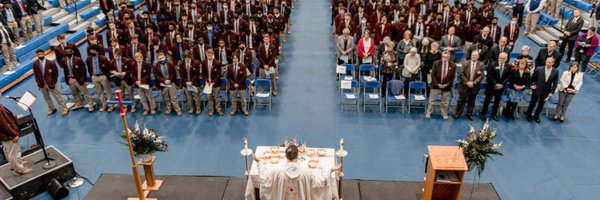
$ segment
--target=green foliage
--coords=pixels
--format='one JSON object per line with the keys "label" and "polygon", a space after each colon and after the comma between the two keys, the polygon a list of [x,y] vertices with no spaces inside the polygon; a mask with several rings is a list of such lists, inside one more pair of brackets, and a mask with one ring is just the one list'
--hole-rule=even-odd
{"label": "green foliage", "polygon": [[[134,129],[130,131],[131,141],[133,150],[135,155],[138,156],[144,154],[152,154],[156,152],[166,152],[168,149],[168,144],[164,140],[164,136],[157,136],[155,130],[153,129],[148,130],[145,126],[142,132],[141,128],[140,130],[138,123],[136,122]],[[126,139],[126,135],[121,135],[122,138]],[[124,144],[127,145],[126,141]]]}
{"label": "green foliage", "polygon": [[477,175],[481,177],[481,174],[484,170],[488,158],[493,159],[491,156],[494,155],[500,156],[504,155],[497,150],[502,146],[502,142],[496,144],[492,143],[496,136],[496,129],[490,127],[487,121],[486,122],[481,130],[476,130],[471,126],[466,139],[457,141],[462,149],[468,166],[469,170],[477,169]]}

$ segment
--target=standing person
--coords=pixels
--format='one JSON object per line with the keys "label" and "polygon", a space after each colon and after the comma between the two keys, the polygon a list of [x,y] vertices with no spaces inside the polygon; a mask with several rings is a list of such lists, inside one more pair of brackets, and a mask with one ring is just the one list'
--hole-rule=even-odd
{"label": "standing person", "polygon": [[381,74],[383,75],[382,94],[386,94],[385,93],[387,87],[387,83],[388,81],[393,79],[397,68],[398,60],[395,52],[394,51],[394,42],[390,41],[388,41],[385,45],[384,51],[381,56],[381,62],[383,65],[383,69],[382,67]]}
{"label": "standing person", "polygon": [[[114,58],[111,60],[110,65],[111,66],[110,73],[114,78],[114,83],[117,88],[122,91],[123,97],[128,97],[128,100],[132,101],[134,100],[133,85],[134,82],[131,75],[132,65],[133,60],[122,56],[122,51],[119,49],[114,49]],[[124,105],[124,112],[127,112],[127,105]],[[129,96],[125,96],[125,92],[128,92]],[[136,111],[132,108],[132,112]],[[114,40],[116,44],[116,40]]]}
{"label": "standing person", "polygon": [[[562,38],[562,42],[559,51],[562,55],[566,57],[565,61],[563,62],[567,63],[571,61],[571,57],[574,49],[575,49],[575,42],[578,38],[578,35],[581,30],[582,26],[583,28],[584,21],[582,17],[580,17],[580,11],[576,9],[573,13],[574,16],[567,23],[564,29],[564,35]],[[567,45],[568,45],[569,48],[566,55],[564,52]],[[560,62],[560,60],[556,60],[555,62]]]}
{"label": "standing person", "polygon": [[17,45],[18,46],[22,41],[22,39],[19,34],[19,27],[18,22],[19,24],[21,16],[20,13],[16,9],[12,7],[12,2],[10,1],[3,1],[4,9],[2,9],[2,12],[3,16],[6,20],[6,25],[9,30],[14,34],[14,41]]}
{"label": "standing person", "polygon": [[560,122],[565,122],[565,115],[568,107],[572,99],[575,95],[580,89],[582,85],[583,81],[583,76],[585,72],[580,72],[578,68],[579,68],[578,62],[573,62],[570,66],[569,70],[564,72],[563,73],[560,79],[560,83],[558,87],[559,95],[558,105],[557,106],[555,115],[553,117],[554,120],[560,120]]}
{"label": "standing person", "polygon": [[534,31],[534,29],[537,24],[539,16],[539,13],[546,4],[546,0],[528,0],[524,8],[525,10],[528,14],[526,20],[526,25],[524,35],[526,35]]}
{"label": "standing person", "polygon": [[[421,81],[425,82],[429,86],[430,82],[430,78],[429,76],[434,62],[441,59],[441,53],[439,50],[439,43],[435,42],[434,41],[431,45],[431,49],[426,53],[423,59],[423,66],[421,69]],[[428,86],[427,89],[427,94],[431,93],[430,92],[430,87]]]}
{"label": "standing person", "polygon": [[20,64],[19,63],[16,56],[15,49],[17,46],[16,42],[15,44],[16,39],[13,33],[10,29],[6,29],[4,25],[0,22],[0,45],[5,65],[10,70],[14,67],[18,66]]}
{"label": "standing person", "polygon": [[[525,113],[527,116],[527,120],[530,121],[533,119],[536,123],[541,123],[539,116],[543,109],[545,104],[546,100],[552,96],[556,87],[558,83],[558,70],[552,67],[555,61],[554,58],[547,58],[545,66],[536,68],[532,76],[531,83],[532,95],[530,103]],[[533,113],[533,108],[536,108],[535,113]]]}
{"label": "standing person", "polygon": [[[260,78],[264,78],[268,75],[270,76],[271,82],[272,95],[277,97],[277,88],[275,71],[275,59],[277,56],[277,51],[278,51],[276,46],[271,44],[269,37],[266,33],[263,37],[263,44],[259,48],[259,62],[261,67],[260,72]],[[219,66],[221,65],[219,61]],[[219,83],[220,85],[220,80]]]}
{"label": "standing person", "polygon": [[460,73],[460,81],[457,89],[460,95],[456,109],[454,119],[458,119],[462,113],[466,102],[467,104],[467,115],[468,119],[472,121],[474,119],[473,110],[479,89],[484,76],[484,71],[483,62],[479,61],[479,51],[473,51],[470,56],[470,60],[464,61],[462,65],[462,69]]}
{"label": "standing person", "polygon": [[462,43],[460,37],[456,36],[455,33],[456,30],[454,26],[452,26],[448,28],[448,34],[443,36],[440,42],[442,51],[448,51],[450,54],[453,61],[454,57],[455,52],[461,50],[461,45]]}
{"label": "standing person", "polygon": [[232,106],[232,111],[231,109],[230,115],[234,115],[238,111],[237,102],[236,100],[238,95],[239,95],[241,103],[243,115],[248,116],[248,110],[246,98],[246,91],[247,87],[246,82],[247,73],[246,66],[242,63],[239,62],[239,58],[237,54],[232,55],[232,62],[227,68],[227,80],[229,83],[229,88]]}
{"label": "standing person", "polygon": [[[93,84],[96,89],[99,98],[101,102],[101,106],[98,112],[102,112],[107,109],[107,100],[112,100],[112,89],[108,79],[110,76],[110,62],[105,56],[98,53],[99,52],[103,52],[104,49],[97,45],[90,45],[90,53],[86,60],[87,68],[91,78]],[[113,106],[108,106],[108,112],[112,112],[114,108]]]}
{"label": "standing person", "polygon": [[493,99],[492,109],[490,114],[490,118],[496,121],[499,121],[499,119],[496,115],[501,101],[501,97],[505,89],[504,87],[509,77],[510,67],[508,63],[508,54],[505,52],[501,52],[499,56],[497,61],[489,65],[487,71],[487,85],[485,91],[485,98],[481,114],[481,119],[485,121],[487,118],[487,112],[489,105]]}
{"label": "standing person", "polygon": [[[152,92],[151,79],[150,81],[151,69],[151,65],[149,62],[145,62],[143,56],[141,52],[134,53],[134,59],[132,72],[132,76],[135,82],[135,85],[138,89],[138,94],[143,107],[143,115],[147,115],[149,112],[153,115],[156,114],[156,106]],[[136,109],[135,104],[130,112],[134,113]]]}
{"label": "standing person", "polygon": [[519,27],[517,24],[515,17],[513,17],[510,22],[510,23],[505,26],[504,31],[504,35],[508,40],[508,47],[509,45],[511,52],[518,38],[520,28]]}
{"label": "standing person", "polygon": [[492,63],[498,60],[499,54],[504,53],[510,53],[510,49],[507,45],[508,39],[507,37],[501,37],[501,38],[498,44],[490,49],[489,56],[489,63]]}
{"label": "standing person", "polygon": [[207,59],[203,62],[202,69],[202,74],[205,81],[206,82],[205,87],[211,87],[212,89],[211,93],[207,94],[209,103],[209,111],[207,115],[212,116],[216,110],[221,117],[224,113],[221,109],[219,94],[220,92],[221,80],[221,76],[222,72],[221,65],[218,60],[215,59],[213,50],[209,48],[206,52]]}
{"label": "standing person", "polygon": [[28,163],[28,161],[21,159],[21,149],[19,143],[19,128],[16,123],[16,119],[12,112],[6,108],[3,104],[0,104],[0,125],[0,140],[7,159],[13,170],[13,175],[18,176],[31,173],[33,170],[30,168],[23,166]]}
{"label": "standing person", "polygon": [[[183,83],[182,88],[188,102],[189,109],[188,113],[191,114],[194,112],[194,104],[195,106],[197,115],[201,114],[201,106],[199,97],[201,92],[202,92],[199,79],[200,73],[200,64],[198,61],[194,60],[191,51],[187,51],[183,54],[185,54],[185,58],[183,62],[179,66],[179,73]],[[194,93],[193,89],[194,87],[196,91]]]}
{"label": "standing person", "polygon": [[350,29],[346,28],[342,31],[342,35],[337,37],[336,51],[338,60],[338,64],[345,64],[352,63],[352,53],[354,49],[354,39],[350,34]]}
{"label": "standing person", "polygon": [[114,10],[114,4],[113,0],[99,0],[99,5],[100,9],[104,15],[106,15],[110,12],[113,12]]}
{"label": "standing person", "polygon": [[522,26],[523,17],[524,7],[524,3],[528,0],[514,0],[514,3],[512,17],[515,18],[515,17],[518,18],[517,24],[519,25],[517,26]]}
{"label": "standing person", "polygon": [[68,109],[63,99],[56,86],[59,71],[57,69],[55,63],[45,58],[45,52],[39,48],[37,51],[37,56],[38,60],[33,63],[35,78],[38,87],[42,93],[45,100],[48,106],[48,111],[47,115],[51,115],[57,111],[52,100],[49,93],[51,93],[60,107],[63,116],[68,115]]}
{"label": "standing person", "polygon": [[165,115],[169,115],[173,108],[178,116],[182,115],[177,96],[177,74],[176,65],[172,62],[168,62],[165,55],[164,51],[159,51],[158,56],[158,63],[154,64],[153,69],[155,80],[155,87],[159,89],[164,100],[166,104],[165,109]]}
{"label": "standing person", "polygon": [[36,33],[36,37],[38,35],[41,35],[44,31],[43,29],[44,25],[43,16],[42,14],[44,10],[47,10],[36,0],[26,0],[28,3],[30,7],[31,13],[33,18],[33,22],[35,26]]}
{"label": "standing person", "polygon": [[415,42],[412,38],[412,34],[410,30],[406,30],[403,34],[403,39],[397,42],[399,43],[396,46],[396,53],[398,58],[399,64],[403,64],[404,62],[405,55],[408,54],[412,47],[416,47],[416,43]]}
{"label": "standing person", "polygon": [[526,59],[519,59],[516,67],[510,72],[509,79],[509,83],[508,99],[506,109],[503,110],[502,115],[509,119],[515,120],[514,113],[518,104],[521,100],[525,90],[530,84],[531,80],[530,67]]}
{"label": "standing person", "polygon": [[72,53],[75,57],[81,58],[81,54],[76,44],[67,42],[64,34],[61,34],[57,36],[57,40],[60,41],[58,45],[53,47],[56,56],[56,60],[59,62],[64,58],[66,57],[66,47],[69,47]]}
{"label": "standing person", "polygon": [[370,36],[370,31],[366,29],[363,33],[363,36],[358,42],[357,50],[358,49],[359,64],[368,64],[373,63],[373,52],[375,48],[375,44],[373,40]]}
{"label": "standing person", "polygon": [[87,78],[86,73],[86,67],[83,61],[80,57],[74,55],[72,50],[70,46],[66,46],[64,49],[65,57],[59,62],[64,71],[64,76],[66,81],[69,86],[75,100],[75,104],[72,110],[77,110],[83,107],[83,101],[81,97],[80,93],[82,93],[86,100],[88,104],[88,111],[93,113],[94,109],[94,103],[88,90],[85,83]]}
{"label": "standing person", "polygon": [[586,72],[588,63],[590,59],[593,55],[595,51],[596,47],[598,47],[599,41],[598,36],[595,31],[596,31],[596,27],[590,27],[587,32],[578,37],[576,41],[575,46],[576,51],[575,54],[575,58],[576,62],[581,63],[581,71],[585,73]]}
{"label": "standing person", "polygon": [[409,52],[405,57],[404,61],[403,62],[402,76],[404,77],[404,95],[408,97],[409,89],[409,84],[410,82],[415,80],[418,73],[421,67],[422,62],[419,54],[417,54],[417,49],[416,47],[412,47],[409,51]]}
{"label": "standing person", "polygon": [[431,93],[429,98],[429,102],[427,107],[426,116],[427,119],[431,118],[431,114],[433,111],[435,103],[438,95],[441,95],[441,114],[444,119],[448,119],[448,107],[450,100],[450,96],[453,83],[455,76],[455,63],[450,60],[450,52],[444,51],[442,54],[442,58],[434,63],[432,67],[431,76],[432,79],[431,84]]}
{"label": "standing person", "polygon": [[[537,55],[535,59],[535,66],[531,66],[529,67],[535,68],[539,66],[544,66],[545,62],[548,57],[552,57],[556,60],[560,60],[562,54],[559,53],[556,49],[557,45],[555,41],[549,41],[547,47],[545,47],[541,48]],[[553,66],[554,68],[558,68],[560,63],[561,62],[556,62]]]}
{"label": "standing person", "polygon": [[35,14],[34,13],[34,8],[36,9],[35,13],[37,13],[37,8],[29,4],[29,0],[14,0],[13,4],[14,8],[20,16],[19,24],[20,24],[24,38],[25,41],[30,41],[33,37],[33,30],[32,32],[33,21],[31,15]]}

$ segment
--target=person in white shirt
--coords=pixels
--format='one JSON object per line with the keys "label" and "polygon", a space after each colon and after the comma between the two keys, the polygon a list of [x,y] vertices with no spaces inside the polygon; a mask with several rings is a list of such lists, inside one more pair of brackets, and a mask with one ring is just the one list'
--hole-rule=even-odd
{"label": "person in white shirt", "polygon": [[[327,189],[331,186],[328,180],[329,174],[341,170],[341,163],[328,170],[322,170],[325,172],[318,172],[307,168],[299,162],[298,155],[298,147],[292,144],[287,147],[285,151],[287,162],[279,168],[267,169],[265,163],[258,157],[254,156],[254,161],[258,163],[258,173],[260,177],[260,199],[267,200],[298,199],[296,200],[319,199],[332,199],[331,190]],[[247,194],[246,200],[255,198]]]}
{"label": "person in white shirt", "polygon": [[584,72],[579,72],[579,65],[577,62],[573,62],[570,66],[569,70],[564,72],[563,73],[560,79],[560,83],[558,86],[558,91],[559,97],[558,104],[556,108],[556,112],[553,118],[555,120],[560,120],[560,122],[565,122],[565,116],[568,107],[571,101],[575,95],[580,89],[582,85]]}

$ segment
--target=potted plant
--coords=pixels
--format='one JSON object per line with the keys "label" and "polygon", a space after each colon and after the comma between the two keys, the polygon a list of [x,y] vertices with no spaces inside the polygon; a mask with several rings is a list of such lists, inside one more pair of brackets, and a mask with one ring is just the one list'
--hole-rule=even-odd
{"label": "potted plant", "polygon": [[[164,141],[164,136],[160,136],[156,135],[155,129],[147,129],[145,126],[143,130],[139,127],[137,121],[134,128],[134,129],[130,131],[132,147],[135,155],[141,158],[143,162],[147,162],[151,161],[155,152],[166,152],[168,149],[168,144]],[[126,138],[126,136],[122,134],[121,138]]]}

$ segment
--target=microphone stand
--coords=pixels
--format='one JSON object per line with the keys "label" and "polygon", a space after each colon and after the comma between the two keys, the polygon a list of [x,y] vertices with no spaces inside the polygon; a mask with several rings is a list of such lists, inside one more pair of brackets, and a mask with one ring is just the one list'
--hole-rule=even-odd
{"label": "microphone stand", "polygon": [[55,167],[56,163],[53,158],[49,157],[47,151],[46,153],[45,145],[38,126],[36,118],[34,116],[30,106],[21,102],[15,98],[9,98],[15,101],[17,103],[23,105],[27,107],[30,115],[31,116],[34,128],[34,134],[36,138],[37,141],[41,147],[44,155],[44,158],[35,162],[35,164],[45,161],[47,162],[43,164],[43,169],[50,169]]}

